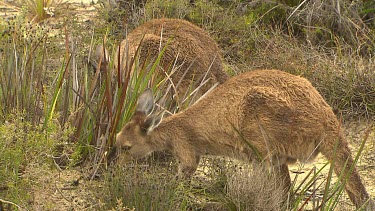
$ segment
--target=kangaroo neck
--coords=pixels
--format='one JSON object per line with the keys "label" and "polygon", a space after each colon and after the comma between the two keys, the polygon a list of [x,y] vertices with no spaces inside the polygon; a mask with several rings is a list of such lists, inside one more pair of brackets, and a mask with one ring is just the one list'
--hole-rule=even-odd
{"label": "kangaroo neck", "polygon": [[177,142],[178,140],[182,140],[187,138],[185,129],[189,128],[185,116],[187,116],[182,113],[180,113],[163,119],[161,123],[149,134],[151,143],[153,143],[164,150],[172,150]]}

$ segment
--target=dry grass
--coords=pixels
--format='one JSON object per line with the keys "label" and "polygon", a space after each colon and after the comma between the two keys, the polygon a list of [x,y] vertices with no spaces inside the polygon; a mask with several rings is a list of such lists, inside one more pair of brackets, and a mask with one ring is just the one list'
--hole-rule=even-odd
{"label": "dry grass", "polygon": [[253,163],[252,171],[248,165],[245,165],[233,172],[229,176],[227,184],[227,196],[231,202],[236,206],[236,210],[255,210],[260,211],[277,210],[281,210],[283,206],[283,201],[285,196],[283,196],[283,191],[277,180],[278,180],[273,173],[266,170],[262,167]]}
{"label": "dry grass", "polygon": [[298,7],[291,12],[288,18],[290,24],[295,25],[293,27],[303,31],[306,41],[311,42],[314,46],[335,47],[339,46],[343,43],[349,44],[352,47],[357,46],[360,47],[354,50],[363,55],[371,54],[371,48],[374,44],[374,40],[371,36],[371,31],[363,21],[359,13],[360,10],[363,3],[359,1],[355,2],[351,1],[303,1]]}

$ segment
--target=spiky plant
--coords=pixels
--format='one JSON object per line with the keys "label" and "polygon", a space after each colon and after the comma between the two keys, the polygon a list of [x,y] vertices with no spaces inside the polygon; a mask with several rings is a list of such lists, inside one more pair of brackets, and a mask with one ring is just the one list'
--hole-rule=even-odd
{"label": "spiky plant", "polygon": [[31,16],[31,22],[39,22],[48,18],[49,17],[54,16],[56,8],[63,3],[64,0],[21,0],[22,4],[25,5]]}

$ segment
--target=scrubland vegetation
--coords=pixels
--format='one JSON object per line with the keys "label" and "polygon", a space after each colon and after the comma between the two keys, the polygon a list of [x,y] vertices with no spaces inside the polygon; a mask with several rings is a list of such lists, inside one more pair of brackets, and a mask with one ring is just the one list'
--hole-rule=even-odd
{"label": "scrubland vegetation", "polygon": [[[114,210],[302,210],[307,209],[338,210],[353,209],[350,203],[346,204],[342,184],[333,178],[331,169],[327,164],[312,170],[303,178],[296,182],[286,203],[282,201],[281,190],[273,173],[257,165],[249,165],[230,160],[208,158],[201,163],[201,167],[189,184],[175,179],[176,163],[172,158],[162,161],[155,155],[141,161],[126,163],[119,160],[115,165],[107,166],[106,157],[114,142],[115,133],[129,120],[134,110],[138,93],[146,87],[163,53],[155,61],[151,60],[146,64],[139,64],[138,59],[126,62],[137,71],[121,80],[119,75],[113,76],[114,59],[110,60],[104,71],[97,71],[91,66],[96,44],[103,44],[112,58],[116,57],[116,50],[126,34],[139,25],[151,19],[164,17],[185,19],[203,28],[217,41],[222,51],[225,62],[225,69],[231,76],[256,69],[279,69],[308,78],[332,107],[345,126],[353,122],[367,122],[360,138],[348,141],[353,145],[353,155],[357,160],[366,159],[363,163],[367,176],[374,179],[375,131],[373,126],[375,110],[375,4],[371,1],[309,1],[295,0],[261,1],[227,0],[157,0],[139,1],[123,0],[114,5],[107,0],[94,5],[94,15],[90,15],[78,5],[62,1],[26,0],[12,3],[0,2],[1,6],[16,11],[16,17],[0,18],[0,210],[18,210],[28,209],[59,210],[56,202],[42,203],[37,200],[59,188],[51,179],[42,179],[53,172],[61,172],[80,169],[79,179],[72,181],[71,187],[78,189],[84,185],[84,191],[77,197],[82,199],[82,203],[73,201],[69,196],[69,192],[60,192],[62,200],[69,202],[63,209]],[[187,100],[183,103],[168,107],[170,113],[177,112],[194,103]],[[152,90],[157,91],[157,98],[162,99],[164,94],[157,90],[166,82],[158,78]],[[329,170],[324,179],[318,180],[323,168]],[[99,61],[99,67],[105,61]]]}

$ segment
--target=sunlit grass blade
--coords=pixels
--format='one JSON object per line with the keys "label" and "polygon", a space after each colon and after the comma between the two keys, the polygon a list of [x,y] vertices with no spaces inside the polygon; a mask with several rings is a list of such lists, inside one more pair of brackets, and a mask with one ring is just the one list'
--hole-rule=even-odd
{"label": "sunlit grass blade", "polygon": [[[58,82],[56,87],[55,88],[54,93],[52,98],[52,102],[50,107],[45,116],[44,124],[43,125],[43,129],[46,129],[48,123],[51,119],[55,110],[57,101],[58,101],[63,84],[65,77],[66,74],[68,70],[68,66],[71,57],[69,57],[67,63],[67,64],[64,69],[64,66],[61,66],[59,73]],[[47,101],[46,104],[47,105],[48,105]]]}

